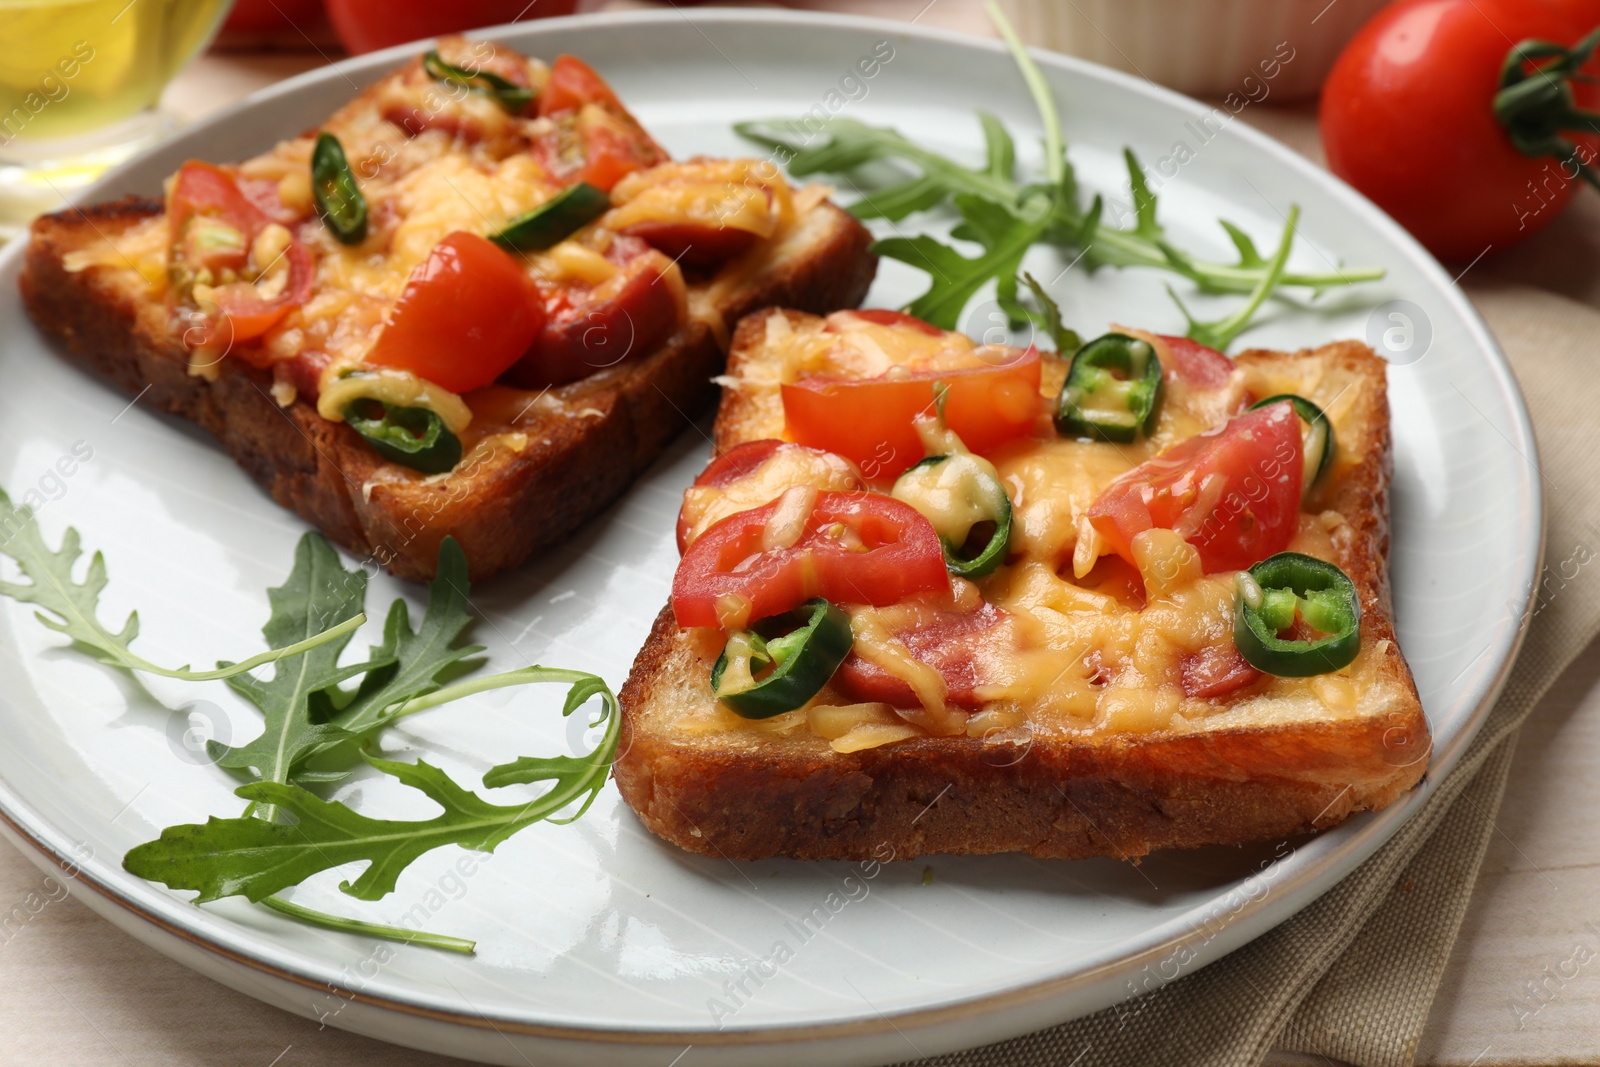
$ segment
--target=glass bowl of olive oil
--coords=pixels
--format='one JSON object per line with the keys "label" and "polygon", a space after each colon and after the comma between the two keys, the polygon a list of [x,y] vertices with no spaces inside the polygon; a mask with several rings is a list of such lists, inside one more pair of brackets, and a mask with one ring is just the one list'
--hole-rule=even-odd
{"label": "glass bowl of olive oil", "polygon": [[160,95],[173,76],[211,40],[233,0],[0,0],[0,225],[20,223],[35,214],[64,206],[65,199],[104,171],[170,131],[174,122],[156,109]]}

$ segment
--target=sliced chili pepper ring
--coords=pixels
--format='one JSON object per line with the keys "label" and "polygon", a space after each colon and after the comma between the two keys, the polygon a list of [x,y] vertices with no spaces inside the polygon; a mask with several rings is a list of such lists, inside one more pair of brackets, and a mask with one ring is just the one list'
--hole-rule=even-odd
{"label": "sliced chili pepper ring", "polygon": [[460,440],[446,427],[438,414],[423,407],[393,407],[370,398],[353,401],[344,411],[345,421],[385,458],[398,464],[429,474],[446,472],[454,468],[463,453]]}
{"label": "sliced chili pepper ring", "polygon": [[[1301,553],[1281,552],[1238,574],[1234,634],[1235,645],[1248,663],[1260,671],[1282,677],[1306,677],[1333,672],[1353,662],[1360,650],[1361,601],[1352,581],[1337,565]],[[1298,621],[1317,633],[1316,637],[1280,636],[1286,631],[1299,629]]]}
{"label": "sliced chili pepper ring", "polygon": [[[823,598],[812,598],[793,611],[764,621],[757,630],[735,632],[711,669],[711,685],[718,700],[744,718],[762,719],[800,708],[812,699],[832,677],[854,646],[849,616]],[[771,670],[757,681],[755,673],[770,666]]]}
{"label": "sliced chili pepper ring", "polygon": [[346,245],[360,244],[367,236],[368,208],[339,140],[332,134],[323,131],[316,140],[311,159],[312,183],[316,209],[337,240]]}
{"label": "sliced chili pepper ring", "polygon": [[1122,333],[1108,333],[1081,346],[1074,357],[1058,398],[1055,422],[1059,434],[1069,437],[1085,437],[1126,444],[1150,432],[1154,425],[1162,394],[1163,368],[1151,343]]}

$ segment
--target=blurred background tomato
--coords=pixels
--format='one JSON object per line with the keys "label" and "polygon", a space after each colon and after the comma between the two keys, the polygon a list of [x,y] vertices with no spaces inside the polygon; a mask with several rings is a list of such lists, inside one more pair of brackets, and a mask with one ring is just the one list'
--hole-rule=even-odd
{"label": "blurred background tomato", "polygon": [[572,14],[579,0],[411,0],[326,0],[327,13],[340,40],[351,54],[359,54],[414,40],[462,30],[504,23]]}

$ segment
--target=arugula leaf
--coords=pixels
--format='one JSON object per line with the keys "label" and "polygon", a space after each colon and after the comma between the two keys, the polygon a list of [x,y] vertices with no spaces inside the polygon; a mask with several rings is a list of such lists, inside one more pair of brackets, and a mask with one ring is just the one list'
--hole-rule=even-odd
{"label": "arugula leaf", "polygon": [[1039,304],[1039,310],[1026,309],[1028,318],[1047,333],[1051,338],[1061,356],[1069,358],[1084,344],[1081,337],[1076,331],[1064,325],[1059,306],[1042,284],[1030,273],[1023,273],[1022,280]]}
{"label": "arugula leaf", "polygon": [[318,911],[295,904],[279,897],[271,896],[258,902],[263,906],[305,923],[361,936],[374,937],[471,955],[475,953],[476,943],[469,939],[368,922]]}
{"label": "arugula leaf", "polygon": [[997,297],[1003,309],[1016,320],[1025,314],[1016,300],[1016,275],[1025,252],[1039,239],[1048,224],[1048,213],[1035,209],[1030,216],[1019,215],[979,197],[961,194],[954,199],[964,221],[952,231],[952,236],[980,244],[984,253],[970,258],[930,236],[894,237],[875,242],[873,252],[917,266],[930,274],[930,288],[907,307],[909,313],[943,329],[955,330],[962,310],[986,282],[997,281]]}
{"label": "arugula leaf", "polygon": [[[1131,149],[1124,151],[1135,218],[1129,228],[1106,223],[1100,198],[1081,208],[1049,86],[1002,14],[990,3],[991,17],[1010,48],[1039,113],[1045,134],[1043,186],[1020,185],[1016,180],[1013,140],[993,116],[979,113],[986,149],[985,165],[972,168],[915,144],[893,129],[872,127],[853,118],[749,121],[735,125],[737,133],[786,157],[792,175],[839,174],[862,195],[849,209],[860,218],[883,218],[893,221],[952,202],[963,220],[955,236],[978,235],[986,254],[970,259],[929,236],[895,237],[878,243],[877,251],[931,273],[930,290],[906,309],[948,329],[953,327],[963,310],[954,303],[973,296],[990,277],[996,281],[998,301],[1015,323],[1034,316],[1017,301],[1012,242],[1003,238],[1031,232],[1036,220],[1027,208],[1041,188],[1050,200],[1049,215],[1036,239],[1079,250],[1086,266],[1151,267],[1187,277],[1203,291],[1248,294],[1251,315],[1274,288],[1290,286],[1320,291],[1383,277],[1380,268],[1346,268],[1327,273],[1299,273],[1277,268],[1258,254],[1251,239],[1230,222],[1222,223],[1240,256],[1236,264],[1205,260],[1174,246],[1159,221],[1156,197]],[[989,225],[974,222],[973,199],[990,204]],[[994,211],[1006,213],[1015,221],[1001,226]],[[886,186],[879,181],[884,172],[900,174]]]}
{"label": "arugula leaf", "polygon": [[108,580],[104,556],[98,551],[92,556],[82,582],[73,575],[82,552],[78,531],[68,526],[58,550],[50,550],[29,507],[16,507],[3,489],[0,493],[0,552],[18,562],[27,584],[0,581],[0,595],[37,606],[36,617],[43,625],[70,638],[73,646],[105,665],[182,680],[229,679],[259,667],[344,638],[363,623],[366,617],[358,612],[328,629],[307,631],[294,642],[235,664],[221,664],[217,670],[195,671],[187,667],[167,668],[151,663],[131,651],[131,643],[140,633],[137,612],[131,613],[120,630],[114,631],[97,620],[98,600]]}
{"label": "arugula leaf", "polygon": [[536,680],[571,684],[562,715],[569,715],[593,696],[603,702],[593,725],[606,724],[605,734],[594,750],[584,757],[526,758],[491,769],[483,778],[487,786],[534,781],[554,781],[554,787],[531,802],[515,805],[493,804],[457,784],[443,771],[423,761],[408,763],[365,756],[371,766],[424,793],[442,809],[438,815],[424,820],[386,820],[370,818],[337,801],[326,801],[298,785],[265,781],[242,786],[235,793],[255,805],[274,807],[294,817],[294,823],[272,823],[256,818],[209,819],[206,823],[167,827],[158,839],[137,846],[124,856],[124,868],[133,874],[179,889],[197,891],[196,904],[236,894],[258,902],[319,872],[350,862],[365,861],[369,864],[357,879],[341,883],[340,890],[359,899],[376,900],[392,892],[403,869],[424,853],[448,844],[489,852],[520,830],[578,803],[576,817],[584,812],[603,787],[615,755],[620,728],[620,711],[615,696],[600,678],[582,672],[540,668]]}
{"label": "arugula leaf", "polygon": [[445,537],[440,545],[436,575],[429,588],[429,596],[423,619],[414,633],[410,627],[408,606],[402,598],[394,601],[385,622],[383,644],[370,647],[369,662],[386,665],[367,674],[350,703],[334,717],[334,724],[352,735],[363,735],[382,723],[387,710],[440,689],[442,677],[469,657],[485,650],[483,645],[455,645],[472,619],[467,607],[470,588],[466,555],[453,537]]}
{"label": "arugula leaf", "polygon": [[[340,667],[337,660],[350,639],[348,632],[276,667],[269,683],[246,674],[229,677],[227,684],[261,709],[265,722],[262,734],[244,746],[210,745],[210,750],[219,765],[234,770],[251,770],[268,782],[286,782],[298,759],[310,750],[345,736],[345,732],[325,718],[332,710],[329,691],[348,678],[385,666],[385,661],[377,660]],[[366,576],[361,570],[345,571],[336,552],[320,534],[306,533],[297,546],[294,566],[284,585],[267,591],[272,613],[262,630],[270,648],[285,647],[331,622],[344,622],[360,614],[366,592]]]}
{"label": "arugula leaf", "polygon": [[[1291,250],[1299,213],[1297,205],[1291,207],[1279,245],[1272,259],[1265,264],[1265,271],[1260,282],[1243,307],[1232,314],[1219,320],[1209,322],[1196,320],[1175,292],[1168,285],[1167,292],[1188,322],[1188,337],[1222,352],[1242,332],[1248,327],[1253,316],[1277,284],[1283,273]],[[1241,255],[1254,254],[1254,248],[1247,237],[1241,234],[1245,247],[1241,245]]]}

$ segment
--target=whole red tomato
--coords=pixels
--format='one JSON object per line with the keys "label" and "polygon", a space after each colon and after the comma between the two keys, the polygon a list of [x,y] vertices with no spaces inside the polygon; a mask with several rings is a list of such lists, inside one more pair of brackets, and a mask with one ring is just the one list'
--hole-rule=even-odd
{"label": "whole red tomato", "polygon": [[302,31],[312,28],[320,21],[323,9],[322,0],[237,0],[224,23],[224,30],[254,34]]}
{"label": "whole red tomato", "polygon": [[572,14],[578,0],[452,0],[442,3],[437,0],[326,0],[327,11],[340,40],[350,53],[359,54],[414,40],[515,21]]}
{"label": "whole red tomato", "polygon": [[[1490,249],[1508,246],[1549,223],[1582,184],[1572,168],[1554,157],[1531,157],[1518,151],[1492,111],[1502,65],[1513,44],[1533,37],[1571,45],[1600,24],[1600,0],[1402,0],[1382,10],[1347,45],[1324,84],[1320,112],[1321,133],[1330,169],[1377,203],[1440,258],[1471,259]],[[1586,162],[1600,162],[1600,141],[1570,136]],[[1580,105],[1594,99],[1593,86],[1577,85]]]}

